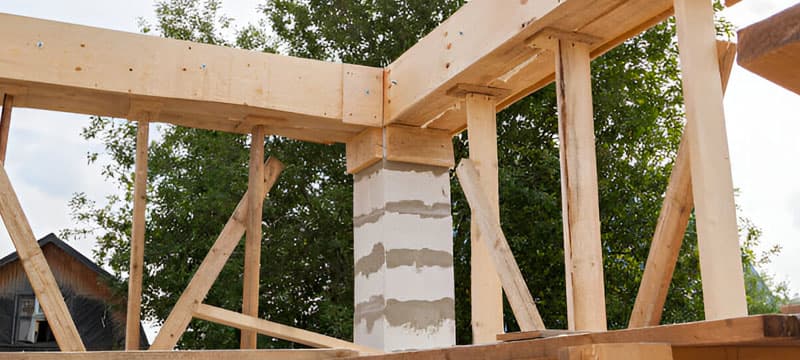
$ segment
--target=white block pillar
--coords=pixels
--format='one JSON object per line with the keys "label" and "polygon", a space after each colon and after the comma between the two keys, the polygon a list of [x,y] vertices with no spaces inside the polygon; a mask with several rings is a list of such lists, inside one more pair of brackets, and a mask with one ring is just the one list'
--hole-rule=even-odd
{"label": "white block pillar", "polygon": [[355,343],[389,351],[437,348],[455,345],[455,325],[452,226],[449,172],[447,168],[436,167],[383,160],[354,175],[354,233],[355,287],[354,338]]}

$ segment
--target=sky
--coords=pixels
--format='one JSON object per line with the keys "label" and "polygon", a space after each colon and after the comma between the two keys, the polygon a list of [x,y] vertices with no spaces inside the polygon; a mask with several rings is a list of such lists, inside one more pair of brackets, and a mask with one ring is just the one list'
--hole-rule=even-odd
{"label": "sky", "polygon": [[[735,65],[731,77],[725,100],[726,120],[734,185],[738,190],[739,216],[745,216],[762,229],[762,250],[780,243],[784,250],[765,269],[779,280],[788,282],[793,293],[800,293],[800,261],[796,260],[800,251],[800,168],[797,164],[800,157],[800,97]],[[91,199],[100,201],[106,196],[121,191],[101,177],[99,165],[87,165],[86,153],[104,150],[99,142],[85,140],[80,136],[81,128],[88,124],[88,116],[26,109],[14,109],[6,168],[37,238],[74,226],[69,213],[68,202],[74,193],[83,192]],[[154,0],[3,0],[0,4],[0,12],[48,19],[138,33],[137,19],[154,20]],[[746,0],[722,13],[737,27],[749,25],[796,3],[800,0]],[[233,18],[236,27],[261,19],[257,8],[264,0],[223,0],[223,13]],[[4,228],[0,224],[0,257],[14,250]],[[93,240],[70,242],[76,249],[92,259]],[[153,340],[156,329],[152,324],[147,324],[148,339]]]}

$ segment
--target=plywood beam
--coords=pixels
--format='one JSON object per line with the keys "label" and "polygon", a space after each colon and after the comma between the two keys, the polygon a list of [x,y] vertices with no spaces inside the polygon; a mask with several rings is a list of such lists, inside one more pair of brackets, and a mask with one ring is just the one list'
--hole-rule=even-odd
{"label": "plywood beam", "polygon": [[51,330],[61,351],[85,351],[84,345],[62,296],[61,292],[45,257],[37,243],[29,223],[22,209],[16,194],[4,167],[0,166],[0,214],[14,246],[33,290],[44,312]]}
{"label": "plywood beam", "polygon": [[[198,128],[244,133],[249,133],[250,127],[239,129],[238,125],[247,115],[252,115],[283,120],[289,124],[296,122],[335,125],[343,131],[355,135],[366,126],[381,126],[383,75],[382,69],[290,57],[69,24],[0,13],[0,64],[0,94],[10,88],[21,89],[17,95],[17,107],[62,111],[125,118],[131,100],[144,99],[163,102],[163,108],[157,121]],[[323,132],[317,134],[316,141],[341,142]],[[289,126],[284,134],[282,127],[274,130],[289,137],[300,135]]]}
{"label": "plywood beam", "polygon": [[706,319],[713,320],[747,315],[747,309],[735,206],[723,107],[721,80],[717,51],[712,4],[704,0],[675,0],[675,10],[687,122],[690,133],[689,140],[691,177],[697,223],[698,243]]}
{"label": "plywood beam", "polygon": [[559,360],[673,360],[672,348],[669,344],[646,343],[619,343],[617,344],[595,344],[564,348],[559,352]]}
{"label": "plywood beam", "polygon": [[605,298],[599,212],[599,201],[594,136],[589,44],[573,40],[558,40],[555,45],[556,61],[556,86],[559,122],[559,136],[564,247],[566,275],[568,322],[570,330],[606,330]]}
{"label": "plywood beam", "polygon": [[[262,238],[263,195],[264,175],[264,167],[263,163],[264,151],[265,129],[261,126],[256,126],[253,130],[251,137],[250,151],[248,192],[249,196],[246,225],[246,236],[244,260],[243,291],[242,314],[258,317],[260,277],[260,265]],[[257,333],[246,329],[241,332],[241,339],[240,343],[241,349],[257,349]]]}
{"label": "plywood beam", "polygon": [[795,93],[800,94],[800,74],[797,70],[800,59],[800,3],[776,14],[769,18],[739,30],[738,37],[740,44],[738,61],[741,66]]}
{"label": "plywood beam", "polygon": [[497,206],[491,204],[481,183],[482,179],[478,174],[478,170],[470,159],[463,159],[457,169],[458,177],[465,195],[472,211],[472,220],[482,237],[481,242],[492,261],[520,328],[524,331],[544,330],[545,326],[516,261],[501,228],[499,215],[492,210]]}
{"label": "plywood beam", "polygon": [[138,121],[137,127],[134,185],[133,204],[133,214],[130,245],[130,260],[128,286],[128,293],[125,346],[125,350],[140,350],[140,331],[142,287],[144,268],[145,224],[148,155],[149,127],[150,113],[146,113]]}
{"label": "plywood beam", "polygon": [[[633,328],[659,325],[681,246],[693,207],[688,140],[689,130],[687,126],[681,139],[676,159],[673,165],[671,175],[651,245],[646,265],[629,323],[629,328]],[[721,82],[724,93],[727,86],[736,51],[736,44],[724,41],[718,41],[717,46],[720,68]]]}
{"label": "plywood beam", "polygon": [[394,125],[383,128],[369,128],[347,142],[346,148],[347,158],[347,169],[348,173],[354,174],[383,159],[400,162],[450,168],[454,167],[454,153],[451,134],[443,130],[429,129],[405,126],[398,126]]}
{"label": "plywood beam", "polygon": [[366,354],[380,354],[382,351],[327,336],[317,333],[288,326],[251,316],[204,304],[200,304],[194,312],[194,316],[200,319],[220,324],[237,328],[243,331],[247,330],[273,337],[317,348],[338,348],[351,350]]}
{"label": "plywood beam", "polygon": [[86,353],[66,352],[24,352],[0,353],[0,360],[217,360],[224,359],[251,360],[320,360],[344,358],[349,358],[358,355],[356,351],[341,349],[288,349],[273,350],[213,350],[191,351],[132,351],[128,352],[114,351],[95,351]]}
{"label": "plywood beam", "polygon": [[[202,302],[233,251],[245,233],[250,199],[250,195],[246,192],[214,244],[187,286],[150,347],[151,350],[169,350],[173,349],[190,322],[197,306]],[[264,185],[261,189],[261,199],[265,196],[275,183],[284,166],[279,160],[269,157],[264,166]]]}
{"label": "plywood beam", "polygon": [[14,96],[9,94],[3,94],[2,113],[0,116],[0,163],[4,164],[5,163],[7,151],[9,134],[10,130],[11,117],[14,104]]}
{"label": "plywood beam", "polygon": [[[489,248],[493,233],[485,233],[486,229],[481,229],[478,225],[480,219],[474,211],[471,216],[471,238],[470,281],[471,307],[473,342],[478,344],[494,342],[497,334],[504,332],[502,283]],[[468,129],[469,155],[474,164],[481,179],[480,187],[488,202],[488,207],[480,210],[487,211],[492,218],[500,219],[498,166],[495,97],[476,93],[470,93],[465,96]]]}

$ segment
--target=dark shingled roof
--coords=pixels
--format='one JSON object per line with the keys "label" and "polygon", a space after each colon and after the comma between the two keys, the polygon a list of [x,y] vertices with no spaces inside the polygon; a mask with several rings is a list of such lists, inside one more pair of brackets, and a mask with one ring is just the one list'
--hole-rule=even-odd
{"label": "dark shingled roof", "polygon": [[[38,240],[39,247],[42,248],[47,245],[52,244],[56,246],[98,274],[105,277],[112,277],[112,275],[92,261],[76,250],[60,239],[55,234],[51,233]],[[18,252],[14,252],[0,259],[0,268],[19,259]]]}

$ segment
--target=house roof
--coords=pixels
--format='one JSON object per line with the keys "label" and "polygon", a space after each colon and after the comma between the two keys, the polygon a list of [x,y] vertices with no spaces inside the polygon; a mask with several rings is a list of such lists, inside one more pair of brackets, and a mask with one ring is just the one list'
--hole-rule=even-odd
{"label": "house roof", "polygon": [[[43,248],[50,243],[59,248],[72,257],[93,271],[102,276],[107,277],[112,277],[112,275],[69,245],[54,234],[51,233],[38,240],[38,244],[40,248]],[[18,252],[14,252],[0,259],[0,268],[19,259]]]}

